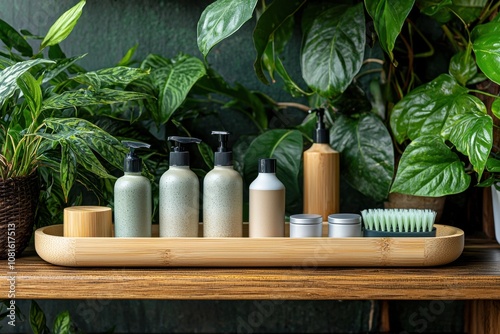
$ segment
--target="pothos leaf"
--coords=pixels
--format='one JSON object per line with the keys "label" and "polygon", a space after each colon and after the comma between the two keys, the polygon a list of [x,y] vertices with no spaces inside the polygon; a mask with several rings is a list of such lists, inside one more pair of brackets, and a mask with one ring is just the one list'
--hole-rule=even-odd
{"label": "pothos leaf", "polygon": [[264,74],[263,67],[263,57],[267,47],[271,43],[273,43],[275,33],[280,29],[280,27],[296,13],[307,0],[275,0],[269,5],[259,18],[253,33],[253,39],[257,54],[254,64],[254,69],[257,76],[263,83],[267,84],[269,83]]}
{"label": "pothos leaf", "polygon": [[319,13],[306,33],[301,54],[301,64],[304,80],[314,91],[324,97],[335,97],[344,91],[362,66],[365,44],[365,24],[363,3],[351,7],[333,4],[329,9]]}
{"label": "pothos leaf", "polygon": [[380,45],[384,51],[388,53],[391,61],[394,61],[393,48],[394,50],[395,41],[400,32],[406,18],[413,7],[415,0],[365,0],[366,9],[374,21],[375,30],[379,38]]}
{"label": "pothos leaf", "polygon": [[460,97],[467,94],[468,90],[457,83],[453,77],[447,74],[442,74],[435,79],[428,83],[418,87],[408,94],[394,106],[390,118],[390,123],[391,129],[397,142],[401,143],[407,139],[413,140],[422,135],[439,135],[441,132],[447,119],[459,112],[457,101],[459,101]]}
{"label": "pothos leaf", "polygon": [[437,197],[464,192],[468,187],[470,183],[470,176],[465,173],[464,167],[458,156],[445,144],[442,137],[434,135],[420,137],[411,142],[405,150],[400,160],[395,179],[390,192],[394,192],[419,196],[426,196]]}
{"label": "pothos leaf", "polygon": [[330,135],[330,142],[332,147],[341,153],[341,169],[348,183],[360,192],[378,201],[381,201],[387,198],[394,173],[394,151],[391,137],[383,122],[377,116],[372,113],[367,112],[356,118],[341,115],[335,122]]}
{"label": "pothos leaf", "polygon": [[476,62],[479,67],[488,78],[498,84],[500,84],[500,70],[498,65],[500,62],[500,44],[498,41],[498,37],[500,34],[500,22],[490,22],[488,23],[479,25],[474,28],[471,33],[472,45],[476,58]]}
{"label": "pothos leaf", "polygon": [[480,180],[492,147],[493,141],[493,120],[487,113],[486,107],[477,97],[470,95],[464,95],[459,98],[457,105],[461,110],[447,121],[443,130],[442,135],[453,143],[459,151],[468,157],[474,169],[478,174]]}

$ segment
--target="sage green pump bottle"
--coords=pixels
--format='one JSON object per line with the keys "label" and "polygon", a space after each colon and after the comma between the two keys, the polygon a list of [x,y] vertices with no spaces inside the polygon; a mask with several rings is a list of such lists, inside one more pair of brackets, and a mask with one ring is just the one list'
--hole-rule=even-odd
{"label": "sage green pump bottle", "polygon": [[150,144],[128,141],[121,142],[131,150],[124,159],[124,176],[120,177],[115,183],[114,188],[114,221],[115,237],[151,237],[151,227],[152,205],[151,185],[149,179],[141,175],[142,165],[142,160],[135,154],[135,149],[142,148],[149,148]]}
{"label": "sage green pump bottle", "polygon": [[219,139],[219,146],[217,150],[214,154],[214,168],[206,174],[203,184],[203,237],[242,237],[243,203],[243,182],[239,173],[233,168],[232,153],[227,146],[228,138],[230,133],[225,131],[212,131],[211,135],[218,135]]}
{"label": "sage green pump bottle", "polygon": [[160,237],[198,237],[199,213],[199,181],[197,176],[190,168],[189,152],[185,149],[185,145],[193,143],[199,144],[201,140],[196,138],[172,136],[167,140],[174,142],[174,147],[169,156],[169,169],[162,175],[159,185],[159,223]]}

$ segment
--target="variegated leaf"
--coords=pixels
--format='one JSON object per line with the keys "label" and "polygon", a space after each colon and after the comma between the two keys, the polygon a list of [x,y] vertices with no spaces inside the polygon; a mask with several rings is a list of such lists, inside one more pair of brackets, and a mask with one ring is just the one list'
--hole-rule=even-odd
{"label": "variegated leaf", "polygon": [[74,64],[79,60],[86,56],[86,54],[69,58],[58,59],[55,64],[48,67],[44,74],[43,81],[41,82],[45,83],[48,82],[56,77],[61,73]]}
{"label": "variegated leaf", "polygon": [[86,90],[70,91],[57,95],[55,95],[43,101],[42,110],[53,109],[62,109],[80,106],[86,106],[104,104],[109,104],[120,103],[132,100],[138,100],[151,97],[149,95],[135,92],[116,90],[104,88],[96,92]]}
{"label": "variegated leaf", "polygon": [[76,178],[77,170],[77,158],[69,145],[66,140],[60,140],[61,148],[61,160],[59,170],[61,182],[61,188],[62,186],[64,196],[66,202],[68,199],[69,193],[73,185]]}
{"label": "variegated leaf", "polygon": [[133,81],[141,78],[146,75],[148,75],[150,71],[136,68],[132,68],[121,66],[117,66],[119,67],[114,67],[100,70],[93,72],[88,72],[77,76],[73,78],[77,82],[91,86],[96,90],[102,87],[113,85],[126,85]]}
{"label": "variegated leaf", "polygon": [[126,148],[114,137],[94,124],[86,120],[77,118],[49,118],[45,120],[46,126],[55,132],[51,134],[53,140],[66,141],[70,141],[74,136],[84,140],[91,149],[96,152],[115,167],[121,169],[123,168],[123,158],[128,152]]}
{"label": "variegated leaf", "polygon": [[39,113],[41,109],[42,97],[42,92],[40,86],[40,84],[28,71],[17,80],[18,84],[23,93],[24,97],[28,104],[31,113],[28,119],[26,119],[26,123],[29,124],[33,123],[38,117]]}
{"label": "variegated leaf", "polygon": [[81,14],[86,2],[85,0],[81,0],[80,2],[61,15],[56,21],[50,28],[47,34],[43,40],[40,46],[41,50],[48,46],[54,45],[59,43],[68,37],[71,32],[76,24]]}
{"label": "variegated leaf", "polygon": [[154,82],[160,92],[159,100],[160,106],[159,122],[163,124],[167,122],[175,111],[184,101],[188,93],[192,87],[200,78],[206,74],[206,70],[201,60],[193,57],[184,56],[180,60],[175,62],[171,66],[160,68],[152,72]]}
{"label": "variegated leaf", "polygon": [[5,101],[13,95],[15,91],[18,88],[16,80],[20,77],[27,71],[31,68],[37,65],[45,63],[52,63],[54,62],[49,60],[43,59],[35,59],[33,60],[29,60],[17,63],[6,68],[0,72],[0,108],[4,103]]}

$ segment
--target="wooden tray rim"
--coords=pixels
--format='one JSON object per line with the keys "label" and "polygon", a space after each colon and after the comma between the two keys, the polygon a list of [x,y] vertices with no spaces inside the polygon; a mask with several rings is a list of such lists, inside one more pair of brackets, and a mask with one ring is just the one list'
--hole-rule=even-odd
{"label": "wooden tray rim", "polygon": [[[456,227],[436,224],[437,237],[396,238],[392,237],[382,238],[365,237],[343,238],[291,238],[287,237],[257,238],[242,237],[238,238],[162,238],[155,236],[148,238],[122,238],[106,237],[102,238],[62,237],[62,225],[52,225],[40,228],[35,231],[35,249],[39,256],[46,261],[56,265],[76,267],[269,267],[300,266],[312,261],[315,266],[378,267],[415,267],[444,265],[456,260],[461,254],[464,248],[464,231]],[[211,253],[213,258],[204,258],[206,253]],[[325,253],[330,256],[318,256],[318,253]],[[108,256],[106,252],[115,253]]]}

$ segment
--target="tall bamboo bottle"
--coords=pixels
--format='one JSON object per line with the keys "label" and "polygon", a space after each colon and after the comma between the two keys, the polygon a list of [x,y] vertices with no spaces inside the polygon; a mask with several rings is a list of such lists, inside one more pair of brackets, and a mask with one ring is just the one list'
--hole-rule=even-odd
{"label": "tall bamboo bottle", "polygon": [[317,126],[314,133],[314,144],[307,150],[303,154],[304,185],[303,212],[311,214],[318,214],[322,215],[324,221],[328,221],[328,214],[339,213],[339,152],[333,150],[329,144],[329,131],[325,128],[324,117],[324,109],[316,109],[309,112],[316,112],[317,116]]}

